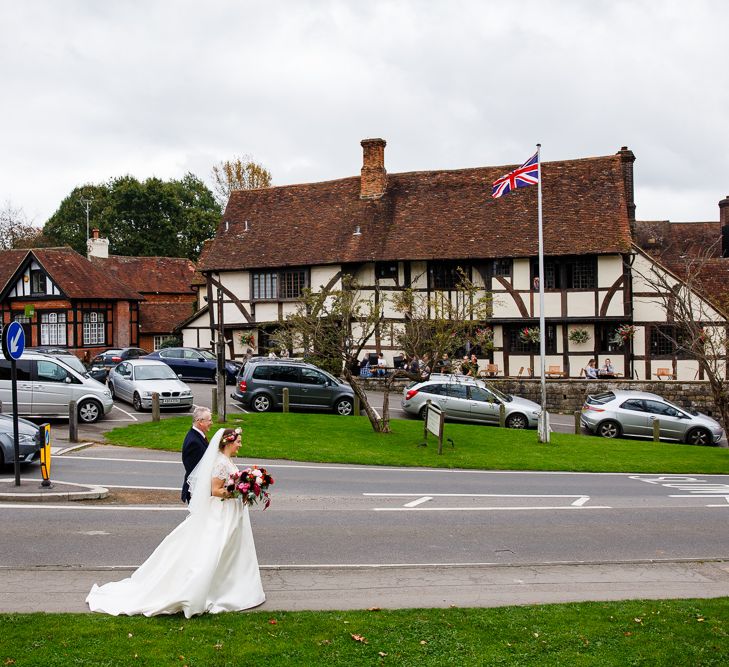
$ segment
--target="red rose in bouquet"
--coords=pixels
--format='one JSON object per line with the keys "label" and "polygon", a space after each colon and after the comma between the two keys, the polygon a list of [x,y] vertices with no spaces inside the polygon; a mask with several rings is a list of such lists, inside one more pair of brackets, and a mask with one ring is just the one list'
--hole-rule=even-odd
{"label": "red rose in bouquet", "polygon": [[270,495],[268,491],[269,486],[274,484],[274,479],[268,473],[265,468],[260,468],[255,465],[240,471],[231,474],[226,485],[227,491],[233,495],[233,497],[240,498],[244,504],[252,505],[262,501],[264,510],[270,506]]}

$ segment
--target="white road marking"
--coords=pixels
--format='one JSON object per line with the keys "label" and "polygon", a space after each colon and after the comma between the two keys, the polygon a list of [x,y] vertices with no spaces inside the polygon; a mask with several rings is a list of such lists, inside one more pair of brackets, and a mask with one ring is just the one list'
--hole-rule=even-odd
{"label": "white road marking", "polygon": [[105,488],[131,489],[140,490],[158,490],[179,491],[180,487],[143,486],[133,485],[124,485],[105,484],[101,485]]}
{"label": "white road marking", "polygon": [[[121,408],[115,403],[112,409],[116,409],[120,411],[128,416],[134,421],[138,421],[138,419],[132,414]],[[110,421],[126,421],[124,420],[107,420]]]}
{"label": "white road marking", "polygon": [[528,510],[532,511],[549,510],[573,510],[606,509],[614,509],[610,506],[591,506],[575,507],[571,505],[567,506],[542,506],[520,507],[492,507],[488,506],[482,507],[416,507],[384,508],[373,508],[373,511],[380,512],[413,511],[521,511]]}
{"label": "white road marking", "polygon": [[589,499],[589,496],[583,496],[583,497],[576,500],[572,503],[572,506],[576,507],[580,507],[584,505]]}
{"label": "white road marking", "polygon": [[93,531],[79,531],[78,534],[91,536],[104,535],[110,535],[110,533],[105,531],[95,531],[91,530]]}
{"label": "white road marking", "polygon": [[[486,494],[464,493],[431,493],[430,496],[435,497],[510,497],[545,498],[584,498],[589,499],[589,496],[586,497],[582,494]],[[423,495],[422,493],[363,493],[364,496],[391,497],[419,497]]]}
{"label": "white road marking", "polygon": [[33,503],[29,504],[15,503],[0,503],[0,509],[52,509],[78,511],[92,510],[101,511],[188,511],[187,506],[180,504],[180,506],[140,506],[118,505],[77,505],[73,506],[63,505],[55,505],[44,503]]}
{"label": "white road marking", "polygon": [[432,500],[432,496],[424,496],[408,503],[403,506],[406,507],[415,507],[419,505],[429,501]]}

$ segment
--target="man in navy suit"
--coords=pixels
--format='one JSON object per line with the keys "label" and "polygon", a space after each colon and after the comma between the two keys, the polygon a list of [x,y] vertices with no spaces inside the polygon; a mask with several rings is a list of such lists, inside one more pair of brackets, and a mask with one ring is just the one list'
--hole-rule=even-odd
{"label": "man in navy suit", "polygon": [[208,445],[207,437],[207,433],[212,424],[212,417],[210,409],[203,407],[196,407],[193,413],[193,425],[186,435],[182,447],[182,460],[185,470],[184,480],[181,492],[181,500],[186,503],[189,503],[191,496],[188,483],[188,477],[193,470],[197,465],[203,456]]}

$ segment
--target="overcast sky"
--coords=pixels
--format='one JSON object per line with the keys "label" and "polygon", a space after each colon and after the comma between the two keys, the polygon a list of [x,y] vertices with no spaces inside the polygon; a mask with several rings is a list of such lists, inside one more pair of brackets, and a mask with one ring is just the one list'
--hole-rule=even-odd
{"label": "overcast sky", "polygon": [[120,176],[179,178],[189,171],[209,182],[212,164],[245,153],[271,170],[275,185],[327,180],[360,174],[362,138],[381,137],[388,141],[384,159],[389,173],[521,163],[541,141],[544,161],[613,154],[625,144],[634,151],[637,219],[718,220],[718,201],[729,194],[729,99],[727,35],[729,3],[723,0],[522,0],[518,2],[371,0],[250,2],[243,0],[0,0],[1,123],[0,206],[10,201],[41,226],[74,187]]}

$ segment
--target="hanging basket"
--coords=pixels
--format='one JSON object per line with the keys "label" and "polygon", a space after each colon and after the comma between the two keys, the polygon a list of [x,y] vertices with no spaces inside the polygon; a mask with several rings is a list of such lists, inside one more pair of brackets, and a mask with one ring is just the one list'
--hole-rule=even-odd
{"label": "hanging basket", "polygon": [[582,344],[587,343],[590,339],[590,335],[586,328],[573,328],[569,333],[568,337],[571,342],[578,344]]}

